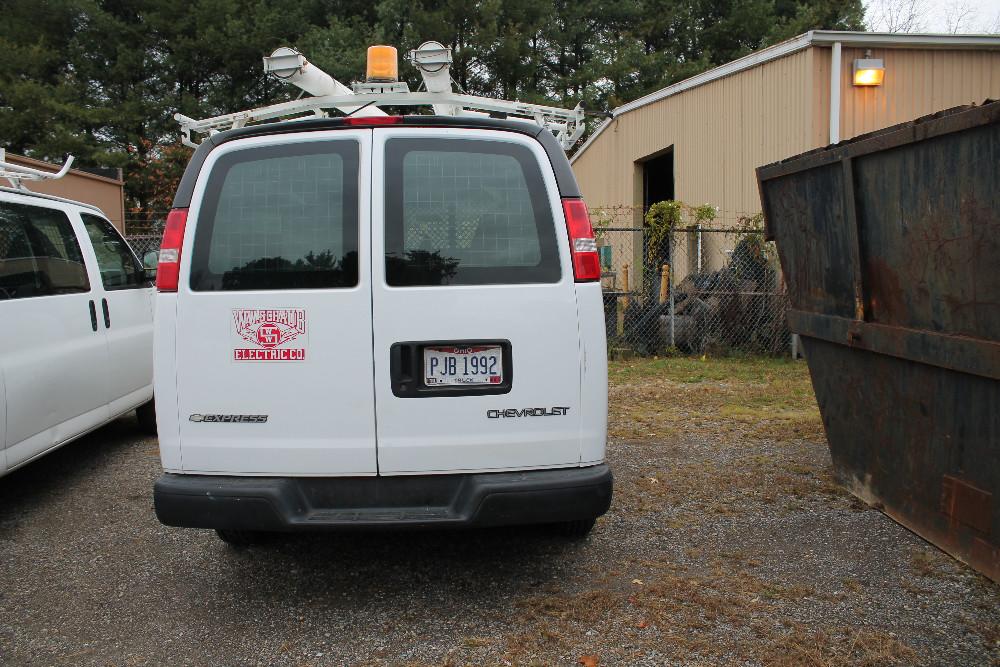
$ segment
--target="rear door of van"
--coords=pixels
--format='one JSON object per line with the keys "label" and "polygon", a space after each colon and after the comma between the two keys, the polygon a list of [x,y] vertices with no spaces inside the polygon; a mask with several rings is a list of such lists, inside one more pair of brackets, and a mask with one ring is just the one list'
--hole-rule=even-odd
{"label": "rear door of van", "polygon": [[579,464],[580,458],[580,351],[576,292],[561,201],[548,157],[536,139],[517,133],[487,130],[395,127],[374,129],[372,221],[372,296],[379,472],[385,474],[532,469]]}
{"label": "rear door of van", "polygon": [[371,129],[358,129],[247,138],[223,144],[208,156],[194,191],[186,225],[176,303],[177,405],[182,472],[282,475],[375,475],[376,457],[372,346],[369,225]]}

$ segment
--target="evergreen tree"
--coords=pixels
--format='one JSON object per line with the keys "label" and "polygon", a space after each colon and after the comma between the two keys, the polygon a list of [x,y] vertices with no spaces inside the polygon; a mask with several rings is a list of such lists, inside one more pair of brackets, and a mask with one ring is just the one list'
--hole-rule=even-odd
{"label": "evergreen tree", "polygon": [[77,0],[7,0],[0,3],[0,49],[10,56],[0,61],[0,144],[9,150],[59,162],[70,152],[84,164],[125,169],[127,206],[138,211],[163,210],[189,151],[179,148],[175,112],[198,118],[288,99],[297,91],[263,75],[260,59],[282,44],[294,46],[345,84],[363,77],[366,47],[380,42],[398,47],[402,74],[415,90],[421,77],[405,63],[405,52],[432,38],[453,48],[452,77],[468,93],[572,106],[581,101],[589,111],[601,111],[810,29],[862,29],[862,0],[456,0],[300,0],[291,4],[251,0]]}

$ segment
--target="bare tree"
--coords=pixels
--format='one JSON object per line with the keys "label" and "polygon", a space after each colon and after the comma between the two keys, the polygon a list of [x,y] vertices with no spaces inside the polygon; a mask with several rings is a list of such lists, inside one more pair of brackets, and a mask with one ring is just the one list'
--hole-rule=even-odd
{"label": "bare tree", "polygon": [[990,24],[986,25],[985,30],[986,34],[1000,34],[1000,11],[994,17]]}
{"label": "bare tree", "polygon": [[877,32],[902,33],[910,33],[919,32],[926,29],[926,20],[929,9],[929,4],[927,0],[871,0],[866,9],[866,22],[870,30]]}
{"label": "bare tree", "polygon": [[976,32],[974,25],[977,15],[976,7],[968,0],[954,0],[943,7],[942,13],[945,23],[946,31],[951,34],[957,34],[960,32]]}

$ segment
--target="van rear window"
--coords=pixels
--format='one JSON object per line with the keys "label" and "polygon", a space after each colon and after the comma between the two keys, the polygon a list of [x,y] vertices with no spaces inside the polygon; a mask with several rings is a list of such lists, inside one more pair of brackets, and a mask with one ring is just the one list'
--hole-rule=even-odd
{"label": "van rear window", "polygon": [[190,283],[194,291],[306,289],[354,287],[358,282],[358,174],[359,144],[352,140],[334,140],[240,150],[221,156],[213,168],[197,218]]}
{"label": "van rear window", "polygon": [[527,147],[507,142],[441,138],[397,139],[386,141],[385,267],[387,284],[395,286],[462,285],[559,282],[561,274],[552,212],[537,159]]}

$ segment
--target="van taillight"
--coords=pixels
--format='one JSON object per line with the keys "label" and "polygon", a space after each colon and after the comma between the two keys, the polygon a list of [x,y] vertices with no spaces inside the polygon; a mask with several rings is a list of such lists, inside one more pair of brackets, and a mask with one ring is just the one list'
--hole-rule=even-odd
{"label": "van taillight", "polygon": [[575,281],[580,282],[598,281],[601,276],[600,264],[596,241],[585,203],[580,199],[567,198],[562,200],[569,238]]}
{"label": "van taillight", "polygon": [[156,281],[158,292],[174,292],[178,290],[180,257],[188,213],[188,209],[182,208],[174,208],[168,214],[159,254]]}
{"label": "van taillight", "polygon": [[403,122],[403,116],[396,116],[391,115],[387,116],[374,116],[360,117],[350,116],[343,119],[343,124],[349,126],[376,126],[398,124]]}

